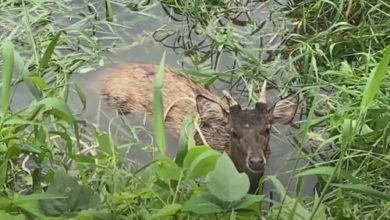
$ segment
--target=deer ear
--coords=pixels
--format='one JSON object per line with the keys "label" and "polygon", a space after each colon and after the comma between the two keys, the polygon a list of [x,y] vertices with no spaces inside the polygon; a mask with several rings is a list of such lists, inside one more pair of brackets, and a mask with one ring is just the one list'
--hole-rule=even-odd
{"label": "deer ear", "polygon": [[291,95],[287,97],[282,99],[275,103],[274,107],[271,110],[271,122],[274,123],[287,124],[291,122],[295,115],[297,110],[299,100],[298,95]]}
{"label": "deer ear", "polygon": [[214,101],[202,95],[197,95],[196,98],[197,109],[201,120],[205,123],[209,125],[222,122],[226,123],[228,119],[228,115],[226,111],[223,109],[221,105]]}

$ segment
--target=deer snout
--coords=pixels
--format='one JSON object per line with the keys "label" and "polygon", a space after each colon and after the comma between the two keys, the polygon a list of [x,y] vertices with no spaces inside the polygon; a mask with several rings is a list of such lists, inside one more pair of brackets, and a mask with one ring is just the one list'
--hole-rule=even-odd
{"label": "deer snout", "polygon": [[263,171],[263,170],[265,163],[264,158],[263,158],[259,156],[250,156],[248,159],[247,165],[250,170],[254,172],[259,172]]}

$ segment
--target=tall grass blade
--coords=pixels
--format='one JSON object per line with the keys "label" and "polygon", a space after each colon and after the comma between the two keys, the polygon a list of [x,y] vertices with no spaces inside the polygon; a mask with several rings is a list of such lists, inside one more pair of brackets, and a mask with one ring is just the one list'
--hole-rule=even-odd
{"label": "tall grass blade", "polygon": [[85,110],[86,106],[87,99],[86,95],[80,86],[76,83],[73,84],[76,91],[82,104],[83,105],[82,110]]}
{"label": "tall grass blade", "polygon": [[176,154],[175,163],[180,166],[182,166],[183,162],[184,159],[188,151],[188,138],[192,133],[192,117],[186,114],[183,120],[182,127],[180,131],[179,141],[178,145],[178,149]]}
{"label": "tall grass blade", "polygon": [[378,91],[379,91],[380,85],[387,71],[390,60],[390,44],[385,50],[383,57],[376,69],[371,74],[365,87],[361,104],[360,110],[363,112],[374,98]]}
{"label": "tall grass blade", "polygon": [[[302,176],[313,175],[325,175],[330,176],[335,172],[337,172],[337,169],[335,167],[325,166],[320,166],[322,167],[317,167],[310,169],[299,172],[301,173],[296,174],[296,177]],[[354,183],[358,183],[360,181],[354,177],[346,171],[340,168],[337,175],[339,179],[343,179],[348,180]]]}
{"label": "tall grass blade", "polygon": [[8,159],[5,159],[0,165],[0,185],[2,186],[6,183],[7,179],[8,162]]}
{"label": "tall grass blade", "polygon": [[3,59],[2,90],[2,114],[4,117],[7,113],[10,102],[10,87],[14,64],[14,47],[12,43],[8,41],[6,41],[3,45],[2,51]]}
{"label": "tall grass blade", "polygon": [[20,71],[20,75],[24,82],[27,86],[31,93],[34,97],[36,100],[40,100],[42,97],[43,96],[41,91],[35,83],[33,79],[31,79],[30,73],[27,67],[29,66],[29,63],[25,63],[22,58],[16,50],[15,53],[15,65],[16,67],[21,68]]}
{"label": "tall grass blade", "polygon": [[152,108],[154,123],[154,135],[156,144],[161,154],[164,154],[166,149],[166,142],[165,131],[164,120],[162,91],[163,83],[164,70],[165,60],[165,52],[164,52],[161,60],[160,65],[155,78],[154,89],[153,104]]}
{"label": "tall grass blade", "polygon": [[54,37],[51,41],[48,47],[47,47],[45,52],[41,60],[40,59],[40,63],[39,67],[40,71],[44,70],[47,66],[50,60],[56,46],[60,36],[62,32],[63,31],[59,31]]}
{"label": "tall grass blade", "polygon": [[109,0],[105,0],[106,14],[106,20],[110,22],[114,21],[113,20],[113,13],[111,5],[111,1]]}
{"label": "tall grass blade", "polygon": [[362,184],[331,184],[333,185],[346,190],[349,190],[361,193],[365,195],[388,201],[390,201],[390,194],[387,193],[387,194],[376,190],[366,185]]}

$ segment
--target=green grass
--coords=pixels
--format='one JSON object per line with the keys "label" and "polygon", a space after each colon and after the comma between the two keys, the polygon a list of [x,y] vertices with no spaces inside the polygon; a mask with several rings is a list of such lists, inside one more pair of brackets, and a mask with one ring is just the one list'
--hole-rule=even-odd
{"label": "green grass", "polygon": [[[390,126],[389,70],[390,54],[390,4],[383,0],[364,0],[296,1],[287,7],[271,1],[251,1],[245,6],[236,1],[94,1],[86,8],[63,1],[0,1],[0,27],[1,63],[0,170],[0,219],[155,219],[163,217],[170,219],[257,219],[260,214],[266,219],[387,219],[390,214]],[[301,158],[305,158],[306,165],[299,168],[297,162],[291,172],[298,183],[294,189],[281,183],[279,177],[271,174],[262,179],[273,183],[281,199],[245,195],[247,177],[229,170],[233,163],[226,157],[205,146],[195,146],[188,132],[192,127],[190,117],[183,124],[176,160],[163,156],[167,146],[164,134],[161,99],[162,71],[159,71],[153,108],[155,119],[153,161],[142,165],[131,162],[120,150],[139,145],[147,147],[137,139],[123,145],[118,144],[115,133],[101,131],[98,124],[81,124],[82,119],[67,104],[69,89],[69,75],[94,69],[107,63],[113,48],[127,44],[116,28],[122,25],[115,10],[127,8],[131,16],[153,18],[164,17],[168,24],[146,34],[170,50],[174,50],[184,56],[183,63],[192,69],[184,71],[197,81],[209,86],[219,79],[225,80],[240,79],[251,101],[256,100],[256,88],[265,78],[284,95],[292,90],[300,93],[303,116],[296,131],[290,137]],[[16,83],[25,83],[35,100],[20,109],[9,108],[12,101],[11,90]],[[313,197],[303,195],[304,178],[313,174],[319,179]],[[257,17],[255,9],[261,8],[266,3],[272,12],[269,20]],[[77,84],[74,88],[84,105],[88,97]],[[125,128],[135,137],[143,129],[130,125]],[[155,14],[154,7],[162,7],[169,15]],[[270,201],[273,205],[267,210],[263,208],[262,201]],[[240,181],[239,188],[228,188]],[[290,24],[295,24],[294,29],[286,29]],[[216,179],[228,184],[221,186]],[[206,209],[199,204],[208,204]],[[63,17],[72,21],[64,22]],[[163,55],[161,66],[165,64]],[[241,13],[240,19],[234,18]]]}

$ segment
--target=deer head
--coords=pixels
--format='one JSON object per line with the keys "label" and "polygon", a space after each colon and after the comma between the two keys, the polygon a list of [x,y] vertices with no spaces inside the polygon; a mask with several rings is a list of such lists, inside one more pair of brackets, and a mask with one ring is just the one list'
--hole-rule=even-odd
{"label": "deer head", "polygon": [[[269,148],[270,132],[273,123],[278,123],[287,124],[292,120],[296,112],[299,99],[295,96],[290,96],[279,101],[269,110],[266,99],[266,82],[264,82],[257,102],[254,109],[242,109],[240,105],[235,101],[228,92],[224,91],[224,94],[228,101],[229,107],[228,112],[218,103],[199,94],[196,98],[198,112],[202,121],[206,126],[213,127],[223,127],[226,135],[227,132],[230,136],[229,146],[230,150],[230,156],[236,167],[241,172],[262,174],[270,152]],[[215,134],[216,137],[221,134]]]}

